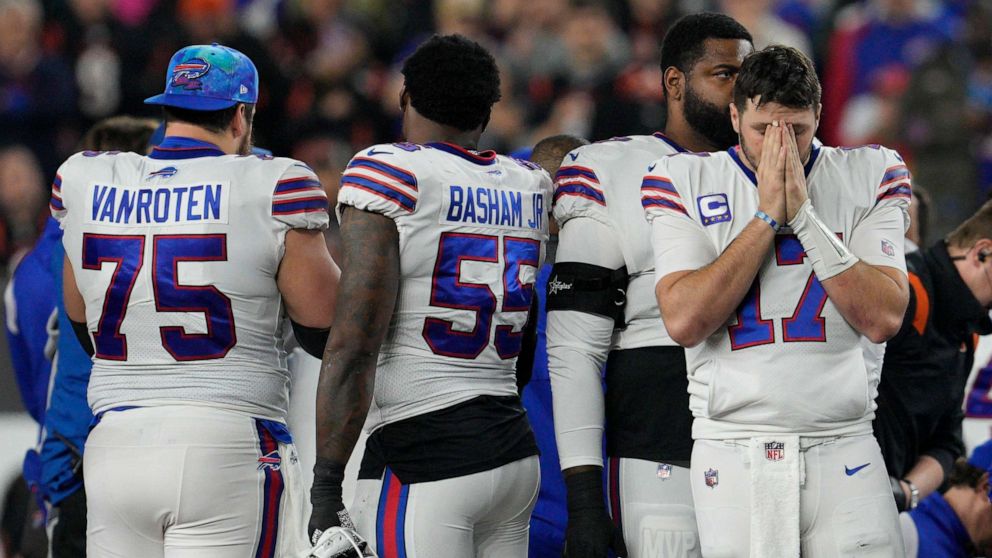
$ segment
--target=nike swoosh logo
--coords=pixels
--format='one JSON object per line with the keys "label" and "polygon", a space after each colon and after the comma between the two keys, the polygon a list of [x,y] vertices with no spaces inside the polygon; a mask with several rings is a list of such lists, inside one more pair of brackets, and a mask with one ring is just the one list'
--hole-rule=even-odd
{"label": "nike swoosh logo", "polygon": [[849,468],[845,465],[845,472],[848,476],[852,476],[870,465],[870,462],[865,464],[861,465],[854,468]]}
{"label": "nike swoosh logo", "polygon": [[368,156],[371,156],[383,154],[391,154],[391,152],[383,151],[377,151],[373,148],[374,149],[370,149],[367,153]]}
{"label": "nike swoosh logo", "polygon": [[579,154],[575,153],[576,154],[570,153],[568,155],[574,163],[574,161],[578,159]]}
{"label": "nike swoosh logo", "polygon": [[648,171],[650,172],[653,171],[656,166],[656,164],[652,164],[648,167]]}

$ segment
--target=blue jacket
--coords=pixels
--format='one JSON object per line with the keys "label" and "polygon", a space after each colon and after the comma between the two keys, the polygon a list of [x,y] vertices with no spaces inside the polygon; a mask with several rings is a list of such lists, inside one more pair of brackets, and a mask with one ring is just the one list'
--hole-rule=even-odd
{"label": "blue jacket", "polygon": [[60,331],[56,361],[53,371],[53,382],[50,401],[45,422],[45,437],[42,444],[41,457],[42,464],[41,481],[44,493],[52,504],[56,504],[82,487],[81,461],[83,448],[93,417],[87,401],[87,391],[92,363],[90,356],[86,354],[75,335],[65,310],[62,295],[62,283],[63,254],[60,229],[57,241],[58,247],[51,260],[51,269],[56,282],[58,317]]}
{"label": "blue jacket", "polygon": [[909,513],[917,529],[919,544],[917,556],[921,558],[965,558],[969,557],[970,538],[965,528],[954,511],[940,493],[934,493],[921,501],[918,507]]}
{"label": "blue jacket", "polygon": [[47,396],[52,362],[43,353],[49,338],[46,325],[56,305],[56,284],[51,272],[50,262],[55,251],[61,257],[61,232],[56,221],[51,220],[34,248],[26,254],[16,268],[6,294],[5,307],[5,323],[13,369],[22,400],[31,417],[42,426],[44,420]]}
{"label": "blue jacket", "polygon": [[[62,232],[54,219],[49,219],[43,234],[15,271],[12,293],[13,303],[7,322],[13,362],[25,403],[33,417],[43,425],[40,451],[30,451],[25,463],[25,477],[50,503],[57,504],[82,486],[81,465],[82,451],[92,418],[86,396],[92,362],[78,342],[65,312],[62,295],[62,269],[63,265]],[[48,338],[46,323],[54,310],[58,311],[58,340],[54,362],[45,358],[44,348]]]}

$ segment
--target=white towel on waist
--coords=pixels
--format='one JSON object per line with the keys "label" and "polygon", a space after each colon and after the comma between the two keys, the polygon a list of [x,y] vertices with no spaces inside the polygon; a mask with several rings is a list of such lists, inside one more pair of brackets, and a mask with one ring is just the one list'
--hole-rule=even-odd
{"label": "white towel on waist", "polygon": [[750,494],[751,508],[750,531],[750,558],[797,558],[800,554],[799,518],[800,476],[800,449],[799,436],[775,436],[752,438],[750,448],[751,478]]}

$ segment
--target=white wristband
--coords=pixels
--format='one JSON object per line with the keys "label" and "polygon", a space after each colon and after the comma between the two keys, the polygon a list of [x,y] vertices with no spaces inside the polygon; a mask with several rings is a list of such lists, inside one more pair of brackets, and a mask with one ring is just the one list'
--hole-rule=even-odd
{"label": "white wristband", "polygon": [[800,207],[793,219],[789,222],[789,226],[797,236],[812,264],[815,274],[820,281],[826,280],[845,271],[856,264],[859,260],[817,216],[809,198]]}

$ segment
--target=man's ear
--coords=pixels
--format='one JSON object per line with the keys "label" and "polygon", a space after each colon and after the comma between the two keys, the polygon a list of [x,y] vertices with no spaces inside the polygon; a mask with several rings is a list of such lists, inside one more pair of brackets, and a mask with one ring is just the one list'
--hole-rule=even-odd
{"label": "man's ear", "polygon": [[662,85],[668,100],[682,101],[684,94],[685,74],[673,65],[664,70],[663,74]]}
{"label": "man's ear", "polygon": [[736,133],[740,134],[740,114],[735,103],[731,102],[729,106],[729,109],[733,128]]}
{"label": "man's ear", "polygon": [[248,128],[248,118],[246,105],[242,103],[238,103],[230,125],[231,132],[234,137],[242,137],[246,132]]}

